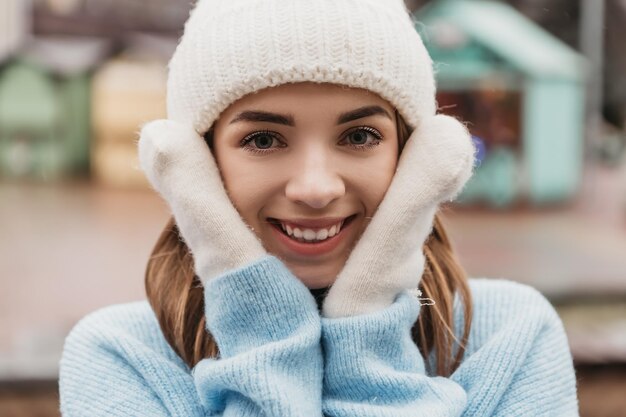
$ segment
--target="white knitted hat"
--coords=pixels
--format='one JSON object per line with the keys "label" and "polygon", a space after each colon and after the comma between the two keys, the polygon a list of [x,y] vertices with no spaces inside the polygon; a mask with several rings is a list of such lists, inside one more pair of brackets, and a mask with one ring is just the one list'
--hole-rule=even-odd
{"label": "white knitted hat", "polygon": [[431,59],[414,27],[403,0],[199,0],[185,26],[185,32],[170,63],[167,105],[169,119],[192,125],[202,135],[230,104],[250,93],[282,84],[308,81],[343,85],[370,90],[390,102],[412,127],[417,127],[421,119],[434,115],[436,110],[435,87]]}

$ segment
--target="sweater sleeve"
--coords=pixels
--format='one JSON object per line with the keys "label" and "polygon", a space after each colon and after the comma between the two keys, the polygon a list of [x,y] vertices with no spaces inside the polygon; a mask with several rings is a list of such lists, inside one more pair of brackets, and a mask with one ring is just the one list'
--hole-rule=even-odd
{"label": "sweater sleeve", "polygon": [[373,314],[341,319],[322,319],[322,335],[325,357],[325,371],[323,393],[323,408],[326,414],[333,417],[404,416],[542,416],[578,416],[574,371],[567,341],[560,319],[547,300],[534,289],[520,284],[497,286],[479,304],[470,337],[470,350],[457,370],[448,378],[426,375],[423,357],[410,337],[410,330],[420,310],[419,302],[407,293],[400,295],[392,306]]}
{"label": "sweater sleeve", "polygon": [[368,417],[461,416],[467,402],[466,392],[460,385],[449,379],[441,377],[429,377],[426,373],[424,359],[411,338],[410,330],[417,317],[421,307],[418,300],[407,292],[403,292],[390,307],[377,312],[346,318],[322,318],[322,339],[325,361],[323,396],[323,408],[325,415],[332,417]]}
{"label": "sweater sleeve", "polygon": [[183,416],[320,416],[323,363],[320,343],[321,325],[316,303],[307,289],[278,259],[269,256],[243,268],[231,271],[207,284],[205,291],[207,328],[216,339],[220,352],[220,358],[202,360],[191,370],[166,342],[149,306],[140,312],[125,306],[113,306],[91,314],[76,325],[66,340],[61,365],[59,383],[62,415],[66,417],[81,416],[144,416],[148,417]]}
{"label": "sweater sleeve", "polygon": [[207,327],[215,339],[220,351],[219,359],[203,359],[193,370],[195,384],[203,404],[208,411],[226,416],[277,416],[310,417],[321,416],[321,397],[323,366],[320,340],[321,334],[321,323],[315,300],[307,288],[274,256],[267,256],[261,260],[212,280],[205,286],[205,302]]}

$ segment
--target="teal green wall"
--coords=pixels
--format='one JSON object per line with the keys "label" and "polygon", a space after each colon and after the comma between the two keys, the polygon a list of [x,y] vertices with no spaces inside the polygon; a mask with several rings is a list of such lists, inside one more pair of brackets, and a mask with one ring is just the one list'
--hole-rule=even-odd
{"label": "teal green wall", "polygon": [[566,81],[529,79],[526,84],[524,100],[524,139],[523,152],[528,174],[528,183],[531,200],[536,203],[546,203],[572,197],[580,184],[582,171],[583,149],[583,137],[584,99],[582,87],[576,83]]}

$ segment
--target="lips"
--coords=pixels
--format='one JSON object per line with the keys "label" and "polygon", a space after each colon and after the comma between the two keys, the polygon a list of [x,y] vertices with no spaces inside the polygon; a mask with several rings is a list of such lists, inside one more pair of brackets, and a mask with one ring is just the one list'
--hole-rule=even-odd
{"label": "lips", "polygon": [[336,217],[327,217],[315,219],[296,218],[292,219],[281,219],[270,217],[267,218],[268,221],[272,223],[281,223],[293,227],[314,229],[318,229],[330,227],[341,222],[357,215],[350,215],[352,216]]}
{"label": "lips", "polygon": [[267,221],[277,227],[282,231],[281,225],[288,225],[293,228],[308,229],[320,229],[327,228],[342,222],[342,227],[344,227],[355,219],[358,214],[354,214],[347,217],[335,217],[331,218],[329,217],[317,219],[301,219],[287,220],[268,217]]}
{"label": "lips", "polygon": [[292,256],[295,256],[302,259],[308,259],[312,257],[329,255],[341,247],[345,247],[346,237],[352,234],[352,224],[357,215],[353,215],[346,218],[344,224],[339,233],[324,240],[318,241],[299,241],[289,236],[282,228],[279,221],[272,218],[268,218],[268,222],[272,224],[272,229],[275,237],[281,248]]}

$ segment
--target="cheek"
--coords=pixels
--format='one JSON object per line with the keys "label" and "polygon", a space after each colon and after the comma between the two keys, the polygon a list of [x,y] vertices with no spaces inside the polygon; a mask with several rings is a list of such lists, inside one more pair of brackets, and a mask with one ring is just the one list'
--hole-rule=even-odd
{"label": "cheek", "polygon": [[260,226],[259,212],[276,192],[275,187],[272,183],[272,178],[277,178],[271,175],[271,170],[264,170],[259,167],[241,160],[232,156],[223,154],[219,156],[219,161],[218,163],[225,188],[231,201],[244,221],[255,229]]}
{"label": "cheek", "polygon": [[366,212],[366,216],[370,216],[376,209],[382,200],[393,178],[397,164],[397,159],[395,154],[382,154],[373,158],[369,158],[358,163],[350,164],[346,172],[350,182],[359,194],[359,199],[365,204]]}

